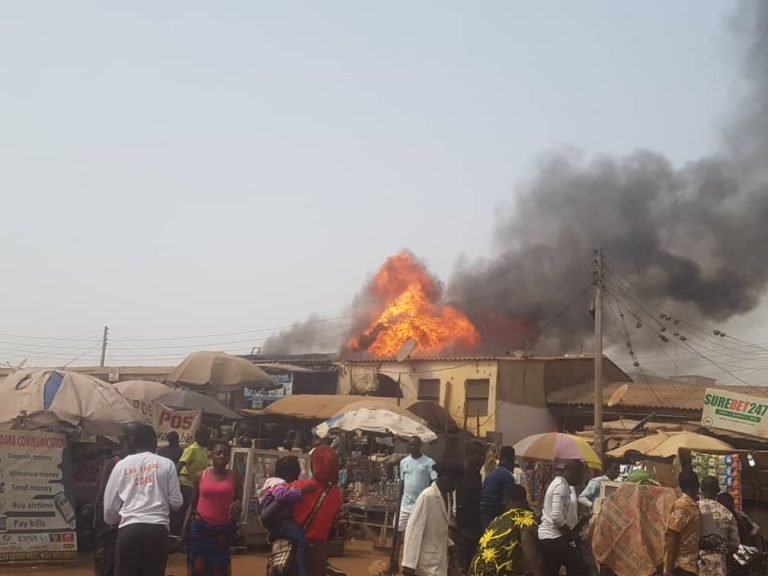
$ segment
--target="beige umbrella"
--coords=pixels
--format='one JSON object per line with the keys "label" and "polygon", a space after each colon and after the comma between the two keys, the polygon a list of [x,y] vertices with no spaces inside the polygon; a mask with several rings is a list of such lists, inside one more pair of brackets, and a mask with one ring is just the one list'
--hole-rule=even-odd
{"label": "beige umbrella", "polygon": [[124,398],[134,401],[139,401],[152,402],[160,396],[172,392],[174,389],[160,382],[143,380],[129,380],[116,383],[114,387]]}
{"label": "beige umbrella", "polygon": [[127,423],[145,422],[146,418],[140,413],[110,385],[103,381],[85,374],[54,369],[40,370],[27,369],[15,372],[7,377],[0,385],[0,427],[5,429],[23,426],[31,429],[57,427],[69,430],[81,429],[88,436],[119,436]]}
{"label": "beige umbrella", "polygon": [[182,361],[165,380],[166,383],[183,387],[200,388],[205,388],[217,391],[230,391],[245,388],[274,388],[275,384],[271,377],[260,368],[247,360],[221,352],[195,352]]}
{"label": "beige umbrella", "polygon": [[162,383],[154,381],[138,380],[130,380],[117,383],[113,386],[118,392],[132,404],[132,406],[148,419],[152,419],[154,411],[154,401],[159,397],[174,391],[174,389]]}
{"label": "beige umbrella", "polygon": [[666,458],[677,456],[680,449],[694,451],[713,453],[725,453],[735,450],[732,446],[716,438],[690,432],[680,432],[676,433],[666,432],[658,432],[634,441],[608,452],[608,456],[616,458],[624,458],[629,452],[635,452],[647,457]]}

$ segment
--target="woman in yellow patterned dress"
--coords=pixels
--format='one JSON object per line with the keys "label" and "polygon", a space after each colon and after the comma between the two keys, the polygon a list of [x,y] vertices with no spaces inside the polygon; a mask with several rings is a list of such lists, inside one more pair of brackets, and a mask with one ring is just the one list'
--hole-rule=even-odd
{"label": "woman in yellow patterned dress", "polygon": [[513,485],[505,489],[504,498],[505,512],[491,521],[480,540],[478,550],[470,566],[469,576],[514,576],[523,575],[542,576],[536,545],[536,522],[534,514],[528,507],[526,490],[521,486]]}

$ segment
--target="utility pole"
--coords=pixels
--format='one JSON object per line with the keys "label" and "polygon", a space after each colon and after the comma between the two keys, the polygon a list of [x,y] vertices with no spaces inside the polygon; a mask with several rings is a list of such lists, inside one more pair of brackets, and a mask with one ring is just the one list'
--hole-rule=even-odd
{"label": "utility pole", "polygon": [[594,307],[594,446],[598,455],[602,460],[604,456],[603,417],[603,381],[602,358],[602,302],[604,274],[602,249],[594,249],[593,268],[593,284],[595,288]]}
{"label": "utility pole", "polygon": [[107,325],[104,328],[103,334],[100,365],[102,367],[106,366],[105,365],[105,358],[108,340],[108,334],[109,330]]}

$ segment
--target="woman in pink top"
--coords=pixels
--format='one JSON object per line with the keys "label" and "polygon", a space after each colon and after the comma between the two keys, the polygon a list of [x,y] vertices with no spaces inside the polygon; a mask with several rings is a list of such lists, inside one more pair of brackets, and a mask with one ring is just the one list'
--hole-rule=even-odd
{"label": "woman in pink top", "polygon": [[220,442],[214,445],[211,455],[212,466],[200,473],[196,479],[194,492],[185,522],[183,532],[186,542],[188,576],[228,576],[231,571],[230,550],[234,539],[235,525],[241,514],[242,483],[235,473],[227,468],[230,457],[230,448],[228,444]]}

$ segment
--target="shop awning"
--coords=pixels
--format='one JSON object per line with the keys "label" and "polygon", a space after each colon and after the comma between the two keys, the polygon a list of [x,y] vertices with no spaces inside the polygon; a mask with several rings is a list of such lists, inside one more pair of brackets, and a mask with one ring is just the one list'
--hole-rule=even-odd
{"label": "shop awning", "polygon": [[[261,416],[286,417],[314,421],[326,421],[350,405],[357,403],[363,404],[370,408],[378,408],[397,407],[399,402],[394,398],[387,398],[353,395],[289,395],[274,402],[262,410],[248,409],[241,410],[242,414],[248,416]],[[450,432],[459,429],[455,422],[446,410],[434,402],[408,400],[400,399],[400,406],[424,420],[431,429],[440,432],[446,430]]]}

